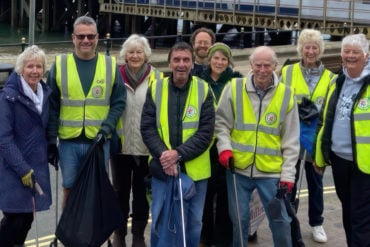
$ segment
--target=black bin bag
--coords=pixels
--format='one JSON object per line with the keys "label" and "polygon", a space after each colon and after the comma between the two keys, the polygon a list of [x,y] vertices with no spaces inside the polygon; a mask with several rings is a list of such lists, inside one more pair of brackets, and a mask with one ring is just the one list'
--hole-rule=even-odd
{"label": "black bin bag", "polygon": [[70,191],[67,201],[56,230],[56,236],[65,246],[72,247],[85,247],[100,246],[105,242],[115,229],[123,226],[123,218],[121,210],[119,206],[117,197],[111,184],[105,169],[104,158],[104,153],[102,145],[92,144],[84,161],[79,171],[74,184]]}

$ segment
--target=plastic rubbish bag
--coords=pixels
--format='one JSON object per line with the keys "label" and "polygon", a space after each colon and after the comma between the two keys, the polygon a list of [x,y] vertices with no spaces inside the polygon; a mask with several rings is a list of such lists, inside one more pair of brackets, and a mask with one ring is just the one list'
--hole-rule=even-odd
{"label": "plastic rubbish bag", "polygon": [[103,146],[93,143],[89,150],[86,159],[82,165],[76,178],[76,181],[70,191],[70,193],[56,230],[56,236],[65,246],[74,247],[85,247],[100,246],[105,242],[115,229],[123,226],[123,218],[116,195],[111,184],[105,169],[104,155]]}

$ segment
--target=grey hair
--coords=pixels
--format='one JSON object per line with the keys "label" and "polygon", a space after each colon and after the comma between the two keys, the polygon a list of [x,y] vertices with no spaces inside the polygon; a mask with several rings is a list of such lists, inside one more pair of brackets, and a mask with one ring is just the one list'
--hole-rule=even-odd
{"label": "grey hair", "polygon": [[255,48],[251,55],[250,54],[249,60],[252,65],[253,65],[256,54],[264,52],[270,53],[272,61],[273,62],[274,62],[276,66],[278,63],[278,59],[276,54],[274,50],[271,48],[267,46],[260,46],[256,48]]}
{"label": "grey hair", "polygon": [[74,23],[73,26],[74,32],[76,28],[76,26],[81,25],[93,25],[95,28],[96,33],[97,31],[97,27],[96,23],[94,19],[88,16],[81,16],[77,18]]}
{"label": "grey hair", "polygon": [[297,51],[300,57],[302,57],[302,52],[303,48],[306,43],[311,42],[316,43],[319,47],[320,52],[319,57],[320,58],[324,52],[325,47],[323,38],[320,31],[312,29],[303,29],[299,36],[297,47]]}
{"label": "grey hair", "polygon": [[369,53],[369,43],[365,35],[361,33],[362,34],[355,34],[346,36],[342,41],[341,52],[343,52],[343,50],[344,46],[349,45],[357,47],[361,49],[365,55]]}
{"label": "grey hair", "polygon": [[43,66],[43,71],[45,71],[46,61],[46,57],[45,52],[36,45],[33,45],[28,47],[17,57],[15,67],[15,72],[19,74],[22,72],[26,62],[32,60],[38,60],[42,62]]}
{"label": "grey hair", "polygon": [[119,55],[120,60],[123,60],[123,62],[126,62],[125,59],[126,54],[131,50],[135,48],[143,48],[145,56],[145,62],[148,62],[150,57],[152,53],[149,43],[148,39],[145,37],[141,35],[135,34],[131,34],[122,45]]}

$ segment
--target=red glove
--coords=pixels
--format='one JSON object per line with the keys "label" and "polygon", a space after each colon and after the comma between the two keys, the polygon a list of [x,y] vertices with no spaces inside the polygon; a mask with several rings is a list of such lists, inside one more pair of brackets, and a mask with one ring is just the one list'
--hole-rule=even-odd
{"label": "red glove", "polygon": [[280,188],[285,188],[287,189],[287,193],[291,193],[294,186],[294,183],[290,182],[282,181],[280,181]]}
{"label": "red glove", "polygon": [[232,159],[233,155],[231,150],[225,150],[221,152],[219,156],[219,163],[226,168],[229,168],[229,161],[231,157]]}

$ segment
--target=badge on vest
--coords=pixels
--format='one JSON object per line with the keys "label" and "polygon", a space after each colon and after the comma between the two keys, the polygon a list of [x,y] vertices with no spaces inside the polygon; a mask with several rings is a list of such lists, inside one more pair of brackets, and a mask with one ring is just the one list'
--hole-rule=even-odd
{"label": "badge on vest", "polygon": [[272,112],[268,113],[267,112],[265,119],[266,123],[270,125],[274,124],[276,122],[277,118],[276,114]]}
{"label": "badge on vest", "polygon": [[186,111],[186,117],[191,118],[193,118],[197,113],[197,112],[196,108],[192,106],[188,106],[187,110]]}
{"label": "badge on vest", "polygon": [[103,88],[100,86],[95,86],[92,90],[92,96],[95,98],[100,98],[103,94]]}
{"label": "badge on vest", "polygon": [[359,100],[358,107],[359,108],[361,109],[364,110],[368,109],[369,105],[369,101],[368,98],[362,98]]}
{"label": "badge on vest", "polygon": [[317,98],[315,104],[316,105],[320,106],[323,105],[324,101],[324,97],[320,97],[322,96],[318,97]]}

